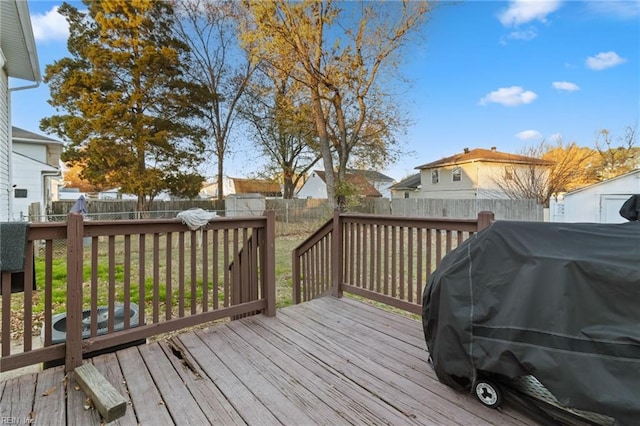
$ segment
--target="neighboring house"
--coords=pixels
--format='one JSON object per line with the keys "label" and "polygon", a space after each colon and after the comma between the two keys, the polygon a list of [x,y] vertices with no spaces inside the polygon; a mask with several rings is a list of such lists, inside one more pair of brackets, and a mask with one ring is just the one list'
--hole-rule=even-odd
{"label": "neighboring house", "polygon": [[[327,197],[326,184],[326,177],[325,172],[316,170],[312,172],[308,179],[305,182],[297,193],[297,198],[313,198],[326,199]],[[346,181],[356,187],[358,194],[362,197],[372,197],[379,198],[383,196],[372,184],[368,182],[362,174],[353,174],[347,173],[345,176]]]}
{"label": "neighboring house", "polygon": [[551,166],[553,162],[526,156],[500,152],[493,146],[490,150],[484,149],[471,149],[465,148],[464,152],[416,167],[420,171],[421,181],[420,196],[424,198],[445,199],[483,199],[510,198],[496,183],[504,179],[505,173],[516,173],[520,170],[527,171],[532,167],[540,168],[543,172]]}
{"label": "neighboring house", "polygon": [[389,189],[391,194],[391,198],[420,198],[421,180],[421,173],[416,173],[402,180],[396,184],[392,185]]}
{"label": "neighboring house", "polygon": [[62,142],[12,126],[12,181],[14,186],[13,191],[13,218],[20,218],[28,216],[29,205],[33,203],[40,203],[43,215],[54,196],[54,187],[61,175],[59,167],[60,156],[63,146]]}
{"label": "neighboring house", "polygon": [[[282,198],[282,187],[276,182],[266,180],[228,177],[224,177],[223,184],[223,199],[230,195],[249,194],[259,194],[267,198]],[[218,191],[217,182],[205,183],[200,193],[200,198],[218,198]]]}
{"label": "neighboring house", "polygon": [[558,215],[554,216],[554,221],[575,222],[620,223],[627,221],[619,213],[622,204],[634,194],[640,194],[640,168],[623,175],[585,187],[564,194],[563,200],[558,200],[557,205],[565,207],[556,210],[564,211],[564,215]]}
{"label": "neighboring house", "polygon": [[[5,221],[14,218],[13,207],[12,154],[11,129],[10,117],[11,105],[11,92],[18,90],[36,87],[41,82],[41,77],[28,7],[26,1],[2,0],[0,4],[0,221]],[[9,78],[28,81],[27,85],[13,82],[9,88]]]}
{"label": "neighboring house", "polygon": [[381,173],[377,171],[370,170],[356,169],[347,169],[346,172],[348,174],[355,174],[363,176],[375,189],[379,191],[383,198],[391,198],[391,193],[390,188],[394,183],[394,179]]}

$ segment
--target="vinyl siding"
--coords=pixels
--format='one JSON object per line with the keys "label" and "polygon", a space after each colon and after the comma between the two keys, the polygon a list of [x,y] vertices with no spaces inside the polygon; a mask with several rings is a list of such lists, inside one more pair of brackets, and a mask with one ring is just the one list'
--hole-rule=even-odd
{"label": "vinyl siding", "polygon": [[8,77],[4,68],[0,68],[0,221],[7,221],[9,217],[9,204],[10,182],[10,169],[9,165],[10,157],[10,137],[9,114],[9,102]]}

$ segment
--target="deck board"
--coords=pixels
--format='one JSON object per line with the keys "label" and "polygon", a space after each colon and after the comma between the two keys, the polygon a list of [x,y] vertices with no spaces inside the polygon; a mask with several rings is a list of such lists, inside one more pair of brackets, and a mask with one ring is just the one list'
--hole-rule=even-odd
{"label": "deck board", "polygon": [[[420,322],[353,300],[328,297],[278,310],[274,318],[258,315],[179,334],[167,339],[93,358],[90,362],[130,401],[125,415],[109,425],[201,424],[296,425],[305,424],[480,425],[534,425],[538,424],[506,404],[499,410],[488,409],[467,394],[456,392],[439,382],[427,362],[428,356]],[[18,419],[35,416],[35,424],[54,424],[101,425],[96,409],[85,409],[86,398],[71,380],[66,389],[62,366],[35,374],[22,376],[0,383],[0,406],[3,415]]]}
{"label": "deck board", "polygon": [[47,369],[39,374],[35,394],[43,397],[35,397],[33,413],[46,413],[46,421],[48,425],[66,425],[66,413],[64,409],[65,397],[65,390],[63,385],[64,375],[64,366]]}

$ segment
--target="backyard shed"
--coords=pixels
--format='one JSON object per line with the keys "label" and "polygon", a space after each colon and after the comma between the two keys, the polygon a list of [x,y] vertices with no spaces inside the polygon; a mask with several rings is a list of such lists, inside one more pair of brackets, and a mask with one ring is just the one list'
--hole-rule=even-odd
{"label": "backyard shed", "polygon": [[619,213],[622,204],[634,194],[640,194],[640,168],[626,174],[567,193],[564,197],[564,222],[622,223],[627,221]]}

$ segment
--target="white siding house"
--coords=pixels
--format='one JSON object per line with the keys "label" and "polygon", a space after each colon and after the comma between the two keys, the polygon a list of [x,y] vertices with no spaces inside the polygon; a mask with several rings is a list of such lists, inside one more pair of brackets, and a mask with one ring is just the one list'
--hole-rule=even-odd
{"label": "white siding house", "polygon": [[[0,5],[0,221],[5,221],[13,217],[13,190],[11,156],[12,151],[11,132],[11,101],[10,97],[12,91],[35,87],[39,84],[41,77],[27,2],[14,0],[1,0]],[[27,85],[18,80],[28,81]],[[12,79],[11,84],[8,79]]]}
{"label": "white siding house", "polygon": [[608,223],[622,223],[627,221],[619,213],[622,204],[634,194],[640,194],[640,168],[626,174],[576,190],[564,194],[564,222],[585,222]]}
{"label": "white siding house", "polygon": [[465,149],[464,152],[416,167],[420,172],[420,189],[415,195],[420,198],[443,199],[486,199],[511,198],[500,187],[499,182],[511,173],[519,174],[519,175],[531,173],[532,169],[536,173],[546,173],[548,168],[554,163],[540,159],[497,151],[494,146],[489,149]]}
{"label": "white siding house", "polygon": [[62,150],[62,142],[21,129],[12,126],[12,181],[15,186],[12,191],[13,201],[13,219],[21,219],[28,215],[29,204],[40,203],[41,212],[45,212],[53,198],[55,192],[54,187],[61,176],[59,168],[60,155]]}

